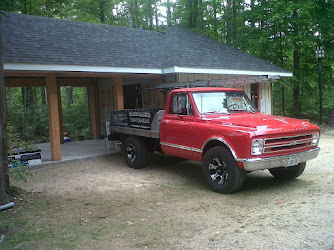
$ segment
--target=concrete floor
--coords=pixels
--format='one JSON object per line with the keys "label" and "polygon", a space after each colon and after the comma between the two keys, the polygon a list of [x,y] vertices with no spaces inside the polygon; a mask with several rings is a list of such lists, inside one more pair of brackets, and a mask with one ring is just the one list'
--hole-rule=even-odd
{"label": "concrete floor", "polygon": [[29,168],[36,168],[63,163],[65,163],[79,160],[83,160],[93,158],[101,157],[115,153],[119,151],[115,149],[111,150],[107,150],[104,139],[91,139],[93,140],[88,140],[71,142],[67,142],[61,145],[62,157],[62,161],[51,161],[51,154],[50,143],[37,144],[37,147],[41,149],[42,164],[40,164],[29,166]]}

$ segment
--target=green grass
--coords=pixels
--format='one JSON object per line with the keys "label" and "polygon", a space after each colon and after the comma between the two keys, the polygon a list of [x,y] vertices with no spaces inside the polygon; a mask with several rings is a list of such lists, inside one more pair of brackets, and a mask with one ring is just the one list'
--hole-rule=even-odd
{"label": "green grass", "polygon": [[[139,247],[160,248],[166,245],[167,239],[173,237],[178,230],[190,226],[185,222],[180,223],[174,220],[165,218],[159,211],[164,205],[160,205],[143,202],[139,199],[134,199],[130,197],[116,197],[113,200],[100,197],[91,202],[76,200],[68,202],[60,197],[32,197],[28,194],[24,201],[18,203],[12,210],[8,210],[0,213],[0,230],[6,230],[4,242],[0,246],[1,249],[50,249],[48,248],[70,249],[84,247],[93,248],[96,242],[102,243],[106,247],[115,244],[122,247]],[[136,210],[139,205],[142,209]]]}

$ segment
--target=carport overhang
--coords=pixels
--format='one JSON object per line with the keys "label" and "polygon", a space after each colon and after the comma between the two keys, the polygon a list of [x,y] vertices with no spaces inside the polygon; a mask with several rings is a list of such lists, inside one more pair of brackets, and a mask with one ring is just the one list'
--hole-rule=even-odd
{"label": "carport overhang", "polygon": [[232,69],[206,68],[197,68],[174,66],[163,68],[142,68],[120,67],[99,66],[79,65],[62,65],[50,64],[52,65],[40,64],[9,63],[8,63],[4,63],[4,71],[25,72],[80,72],[103,73],[112,73],[135,74],[156,74],[185,73],[208,74],[235,75],[262,76],[268,76],[269,78],[273,76],[286,77],[291,77],[294,75],[289,72],[281,72],[259,71],[238,70]]}
{"label": "carport overhang", "polygon": [[[63,143],[63,126],[60,89],[61,86],[68,86],[87,87],[89,95],[89,104],[90,110],[92,134],[96,139],[99,135],[99,128],[100,124],[99,117],[99,106],[97,82],[97,78],[104,78],[108,77],[113,78],[113,84],[114,90],[113,97],[115,109],[119,110],[124,108],[123,85],[122,79],[125,77],[142,78],[153,78],[156,84],[163,84],[163,75],[170,74],[184,73],[193,74],[217,74],[226,76],[220,83],[254,83],[266,81],[271,82],[283,77],[291,77],[293,73],[278,72],[252,71],[225,69],[203,68],[194,68],[174,66],[163,68],[142,68],[120,67],[77,65],[43,64],[23,63],[4,63],[5,83],[5,87],[46,87],[47,93],[47,98],[49,125],[50,142],[51,152],[51,159],[57,161],[61,160],[61,143]],[[162,97],[158,96],[158,103],[160,103]],[[70,82],[67,80],[71,78]]]}

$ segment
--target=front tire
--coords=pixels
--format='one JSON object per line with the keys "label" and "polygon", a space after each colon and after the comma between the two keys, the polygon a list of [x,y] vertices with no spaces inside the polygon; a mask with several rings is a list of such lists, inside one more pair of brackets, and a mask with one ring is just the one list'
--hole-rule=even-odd
{"label": "front tire", "polygon": [[147,147],[143,141],[136,137],[130,136],[125,139],[123,148],[123,152],[125,159],[125,160],[129,167],[136,169],[140,169],[146,167],[150,161],[152,153],[149,151]]}
{"label": "front tire", "polygon": [[206,181],[213,191],[225,194],[233,193],[239,190],[243,185],[245,178],[246,173],[243,169],[239,168],[234,159],[234,158],[229,150],[223,147],[218,146],[210,149],[206,152],[203,158],[202,172]]}
{"label": "front tire", "polygon": [[302,162],[304,163],[299,163],[298,165],[286,168],[284,167],[275,168],[269,169],[269,171],[276,179],[285,180],[291,180],[296,178],[300,176],[303,172],[305,168],[306,164],[306,162]]}

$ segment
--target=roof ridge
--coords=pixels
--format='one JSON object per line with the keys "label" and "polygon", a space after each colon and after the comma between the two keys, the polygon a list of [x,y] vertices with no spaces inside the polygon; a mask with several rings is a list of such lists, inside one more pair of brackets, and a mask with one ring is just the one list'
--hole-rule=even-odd
{"label": "roof ridge", "polygon": [[161,32],[155,31],[146,30],[139,28],[139,29],[128,27],[121,26],[109,24],[101,23],[88,22],[84,21],[74,20],[65,19],[53,17],[40,16],[27,14],[19,13],[4,11],[0,10],[0,14],[2,13],[11,15],[28,17],[29,18],[37,18],[50,20],[55,21],[69,22],[77,24],[83,24],[95,26],[101,26],[112,27],[127,30],[140,31],[144,31],[150,33],[154,33],[158,34]]}

